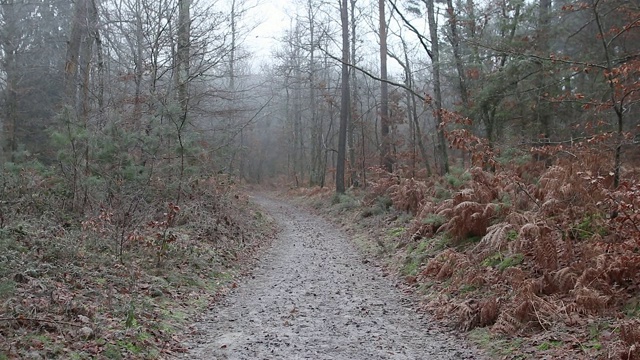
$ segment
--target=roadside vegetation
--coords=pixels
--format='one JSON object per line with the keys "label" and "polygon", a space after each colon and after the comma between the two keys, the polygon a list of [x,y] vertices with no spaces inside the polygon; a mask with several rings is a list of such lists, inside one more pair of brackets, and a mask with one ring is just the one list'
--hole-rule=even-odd
{"label": "roadside vegetation", "polygon": [[420,306],[439,320],[461,331],[495,357],[519,358],[542,358],[637,359],[640,340],[639,273],[640,267],[640,212],[638,175],[634,169],[626,169],[618,188],[611,187],[614,174],[608,171],[608,164],[590,148],[578,146],[570,149],[545,148],[545,161],[538,161],[539,150],[514,152],[506,158],[488,152],[488,165],[454,169],[446,176],[417,179],[378,172],[365,189],[352,188],[341,196],[320,188],[293,191],[305,196],[310,204],[342,224],[369,255],[383,262],[420,296]]}
{"label": "roadside vegetation", "polygon": [[162,193],[163,186],[160,182],[148,188],[150,192],[124,207],[111,207],[106,203],[95,203],[83,213],[68,211],[55,174],[46,172],[44,168],[18,168],[3,172],[3,201],[1,205],[0,250],[0,359],[158,359],[182,352],[181,341],[191,332],[189,325],[220,296],[235,286],[236,279],[253,260],[255,251],[269,240],[275,229],[270,218],[249,203],[246,196],[223,177],[211,177],[192,181],[179,207],[154,192]]}

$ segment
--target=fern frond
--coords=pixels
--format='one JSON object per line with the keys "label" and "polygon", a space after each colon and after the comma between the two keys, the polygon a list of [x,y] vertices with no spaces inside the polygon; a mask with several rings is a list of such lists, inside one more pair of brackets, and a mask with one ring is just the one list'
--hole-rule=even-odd
{"label": "fern frond", "polygon": [[581,287],[573,290],[572,292],[575,297],[579,312],[589,314],[598,314],[606,308],[608,303],[610,299],[608,296],[603,295],[595,289],[585,287]]}
{"label": "fern frond", "polygon": [[494,325],[492,327],[492,331],[497,333],[506,334],[512,334],[516,333],[519,328],[521,327],[521,323],[513,316],[507,312],[502,311],[500,314]]}
{"label": "fern frond", "polygon": [[480,313],[479,326],[483,327],[488,326],[495,324],[498,318],[500,311],[500,304],[497,297],[490,297],[482,302],[480,305]]}
{"label": "fern frond", "polygon": [[567,293],[574,289],[577,280],[577,276],[571,267],[564,267],[556,272],[553,276],[555,283],[559,290],[563,293]]}
{"label": "fern frond", "polygon": [[507,248],[509,237],[509,233],[515,228],[509,223],[505,222],[493,225],[487,228],[486,235],[482,237],[481,241],[477,244],[472,252],[478,254],[478,261],[482,261],[486,259],[486,257],[498,252],[502,252]]}

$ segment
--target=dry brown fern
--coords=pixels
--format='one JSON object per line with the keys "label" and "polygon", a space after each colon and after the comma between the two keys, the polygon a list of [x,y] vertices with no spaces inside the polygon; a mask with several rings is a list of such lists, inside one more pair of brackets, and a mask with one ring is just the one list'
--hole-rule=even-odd
{"label": "dry brown fern", "polygon": [[521,328],[522,324],[512,315],[506,311],[502,311],[499,315],[495,323],[492,327],[492,331],[497,333],[506,334],[510,334],[510,335],[514,334]]}
{"label": "dry brown fern", "polygon": [[556,247],[556,242],[550,228],[546,227],[542,227],[540,230],[540,235],[534,244],[534,259],[541,270],[546,271],[553,271],[557,270],[558,264],[558,251]]}
{"label": "dry brown fern", "polygon": [[446,232],[451,235],[457,241],[462,240],[469,237],[486,235],[487,229],[490,225],[497,206],[496,204],[482,204],[470,201],[465,201],[456,205],[453,209],[440,212],[438,215],[448,217],[449,221],[440,228],[438,232]]}
{"label": "dry brown fern", "polygon": [[442,280],[450,278],[454,274],[457,269],[465,269],[465,266],[469,266],[470,262],[466,256],[452,249],[447,249],[437,256],[437,257],[430,259],[427,265],[421,273],[421,276],[427,277],[431,276],[438,280]]}
{"label": "dry brown fern", "polygon": [[483,327],[493,325],[497,320],[500,313],[500,304],[498,298],[494,296],[495,297],[490,297],[484,300],[480,303],[480,313],[479,326]]}
{"label": "dry brown fern", "polygon": [[616,255],[612,260],[607,263],[605,272],[609,285],[619,285],[623,286],[631,283],[637,281],[637,277],[640,272],[640,255],[633,254]]}
{"label": "dry brown fern", "polygon": [[415,216],[407,233],[411,235],[413,239],[430,238],[435,234],[442,224],[438,219],[434,213],[435,209],[435,204],[430,201],[424,200],[416,216]]}
{"label": "dry brown fern", "polygon": [[496,181],[496,176],[483,170],[479,167],[474,167],[469,170],[469,172],[472,176],[472,181],[469,183],[473,190],[475,197],[475,201],[483,203],[489,203],[498,198],[499,194],[498,190],[504,187]]}
{"label": "dry brown fern", "polygon": [[412,178],[401,178],[398,183],[389,187],[388,192],[396,209],[416,214],[419,210],[429,189],[426,183],[422,181],[418,181]]}
{"label": "dry brown fern", "polygon": [[457,328],[462,331],[466,332],[471,330],[480,325],[480,312],[478,304],[475,299],[470,299],[457,305],[455,315],[457,319]]}
{"label": "dry brown fern", "polygon": [[624,349],[620,354],[620,358],[624,360],[640,360],[640,320],[634,319],[635,320],[624,321],[620,326],[620,337],[624,345]]}
{"label": "dry brown fern", "polygon": [[482,237],[481,241],[475,246],[472,252],[473,253],[477,254],[476,260],[480,262],[489,256],[498,252],[502,252],[507,249],[511,234],[515,227],[509,223],[503,222],[491,226],[486,229],[486,235]]}
{"label": "dry brown fern", "polygon": [[577,275],[574,270],[570,267],[564,267],[553,274],[555,284],[560,292],[565,294],[574,289],[575,285],[577,281]]}
{"label": "dry brown fern", "polygon": [[591,288],[583,287],[579,287],[581,288],[574,289],[571,293],[575,296],[575,300],[577,308],[575,310],[580,313],[589,314],[598,314],[605,310],[610,299],[610,297],[602,294],[596,290]]}
{"label": "dry brown fern", "polygon": [[517,267],[509,267],[501,274],[507,281],[509,285],[513,288],[519,288],[524,282],[527,278],[527,274],[521,269]]}

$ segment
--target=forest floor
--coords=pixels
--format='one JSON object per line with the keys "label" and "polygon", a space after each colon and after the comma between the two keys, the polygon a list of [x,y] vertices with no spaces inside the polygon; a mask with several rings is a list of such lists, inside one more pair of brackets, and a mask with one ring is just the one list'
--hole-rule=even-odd
{"label": "forest floor", "polygon": [[445,330],[434,322],[424,313],[416,312],[415,300],[394,277],[363,255],[344,233],[331,223],[297,205],[272,197],[256,196],[254,200],[280,224],[282,231],[270,248],[266,250],[252,275],[242,282],[195,326],[193,336],[186,346],[191,349],[181,358],[189,359],[481,359],[481,355],[453,332]]}
{"label": "forest floor", "polygon": [[219,191],[213,186],[203,186],[196,195],[184,200],[179,208],[166,209],[166,204],[160,204],[142,214],[148,216],[124,230],[116,212],[103,211],[95,218],[60,218],[64,213],[47,213],[36,216],[23,216],[0,226],[0,360],[17,359],[163,359],[172,358],[185,351],[182,342],[195,318],[208,309],[237,285],[238,281],[255,262],[260,250],[267,247],[277,230],[274,220],[249,202],[243,192],[226,187]]}

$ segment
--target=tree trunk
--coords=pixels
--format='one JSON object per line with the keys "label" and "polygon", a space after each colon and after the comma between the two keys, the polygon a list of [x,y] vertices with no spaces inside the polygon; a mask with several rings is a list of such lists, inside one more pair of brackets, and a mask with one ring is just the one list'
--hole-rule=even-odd
{"label": "tree trunk", "polygon": [[[350,185],[357,185],[358,183],[356,168],[355,137],[355,118],[353,108],[352,110],[348,125],[348,142],[350,171],[349,182]],[[351,63],[356,67],[356,44],[357,40],[356,35],[356,20],[355,16],[356,6],[356,0],[350,0],[351,12]],[[357,71],[351,71],[351,101],[357,102]]]}
{"label": "tree trunk", "polygon": [[70,35],[66,53],[64,77],[65,99],[65,104],[72,109],[76,109],[77,85],[77,79],[79,58],[84,26],[87,20],[88,0],[78,0],[76,2]]}
{"label": "tree trunk", "polygon": [[[550,127],[551,115],[549,111],[549,105],[545,100],[546,95],[549,91],[547,78],[547,71],[545,71],[545,63],[541,61],[538,62],[539,70],[537,78],[538,82],[538,92],[536,109],[540,128],[539,133],[545,138],[549,138],[551,131]],[[538,36],[537,49],[543,57],[549,53],[549,28],[550,20],[551,0],[540,0]]]}
{"label": "tree trunk", "polygon": [[457,16],[451,0],[447,0],[447,13],[448,13],[451,36],[450,40],[452,47],[456,69],[458,74],[458,85],[460,93],[460,97],[463,107],[468,106],[468,95],[466,75],[460,50],[460,38],[458,32]]}
{"label": "tree trunk", "polygon": [[312,167],[310,177],[310,186],[317,186],[322,184],[322,175],[324,171],[322,141],[322,128],[319,117],[317,113],[316,84],[316,55],[315,49],[316,45],[315,18],[314,7],[311,1],[307,1],[307,5],[309,28],[310,45],[309,52],[309,100],[311,132],[311,152]]}
{"label": "tree trunk", "polygon": [[449,172],[449,167],[447,149],[444,128],[442,124],[442,99],[440,73],[439,50],[439,43],[435,18],[435,11],[434,0],[426,0],[428,20],[430,32],[430,36],[432,45],[432,55],[431,59],[432,63],[433,81],[434,100],[438,142],[436,154],[438,158],[438,164],[441,176]]}
{"label": "tree trunk", "polygon": [[178,0],[178,17],[177,64],[177,100],[180,107],[180,113],[176,123],[177,138],[180,149],[179,180],[176,204],[180,203],[184,177],[185,167],[185,146],[183,137],[184,135],[183,131],[187,122],[189,103],[189,94],[190,58],[190,38],[191,34],[190,27],[191,23],[190,8],[190,4],[191,0]]}
{"label": "tree trunk", "polygon": [[342,67],[341,82],[342,80],[341,95],[340,124],[339,130],[338,149],[336,169],[336,193],[345,193],[345,168],[347,127],[350,110],[349,66],[349,35],[348,12],[347,0],[341,0],[341,7],[342,41]]}
{"label": "tree trunk", "polygon": [[[407,114],[414,127],[416,141],[428,176],[431,176],[432,172],[429,162],[428,153],[423,140],[423,135],[420,126],[420,121],[417,112],[417,105],[416,96],[411,92],[407,91],[408,100],[407,101],[408,110]],[[413,75],[408,53],[408,48],[404,39],[401,39],[404,55],[404,60],[405,64],[404,68],[406,75],[406,85],[409,89],[413,87]]]}
{"label": "tree trunk", "polygon": [[2,30],[2,45],[4,53],[3,65],[3,69],[6,75],[5,106],[5,118],[3,124],[3,140],[2,147],[4,155],[4,160],[11,161],[15,161],[15,152],[17,149],[17,143],[16,128],[18,120],[18,98],[17,94],[18,78],[16,58],[16,42],[13,38],[18,35],[16,25],[15,5],[14,1],[8,1],[1,4],[4,15],[5,22]]}
{"label": "tree trunk", "polygon": [[388,172],[393,172],[393,161],[391,153],[390,128],[389,110],[388,108],[389,102],[387,78],[387,34],[385,8],[385,0],[379,0],[379,22],[380,44],[380,57],[381,97],[380,113],[381,125],[381,136],[382,140],[381,149],[381,166]]}

